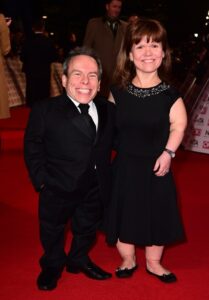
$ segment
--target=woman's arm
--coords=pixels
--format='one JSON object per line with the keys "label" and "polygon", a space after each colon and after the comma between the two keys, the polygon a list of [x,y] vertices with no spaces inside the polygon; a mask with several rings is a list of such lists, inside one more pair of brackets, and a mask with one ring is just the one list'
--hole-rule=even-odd
{"label": "woman's arm", "polygon": [[111,92],[110,92],[108,97],[108,101],[109,101],[115,104],[115,101],[113,96]]}
{"label": "woman's arm", "polygon": [[179,98],[173,105],[171,108],[170,113],[170,132],[166,147],[167,148],[175,152],[177,150],[183,139],[185,130],[187,125],[187,115],[185,107],[182,98]]}
{"label": "woman's arm", "polygon": [[[185,130],[187,125],[187,115],[185,107],[182,98],[179,98],[172,106],[171,108],[169,118],[170,116],[170,132],[168,140],[165,148],[169,150],[174,153],[177,150],[181,143],[183,139]],[[156,162],[154,168],[155,174],[158,176],[164,176],[168,171],[170,167],[171,161],[171,154],[169,154],[169,151],[163,151],[163,152],[159,157]]]}

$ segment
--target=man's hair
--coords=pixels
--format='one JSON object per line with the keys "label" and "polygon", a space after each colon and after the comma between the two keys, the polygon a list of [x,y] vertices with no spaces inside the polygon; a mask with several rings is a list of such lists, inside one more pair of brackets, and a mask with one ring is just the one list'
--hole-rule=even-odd
{"label": "man's hair", "polygon": [[67,77],[68,71],[68,67],[70,62],[73,57],[81,55],[85,55],[93,58],[96,62],[98,66],[98,71],[99,71],[98,75],[98,79],[101,80],[102,74],[102,66],[101,61],[96,52],[91,48],[84,46],[82,47],[77,47],[69,52],[68,56],[65,60],[63,64],[63,72]]}

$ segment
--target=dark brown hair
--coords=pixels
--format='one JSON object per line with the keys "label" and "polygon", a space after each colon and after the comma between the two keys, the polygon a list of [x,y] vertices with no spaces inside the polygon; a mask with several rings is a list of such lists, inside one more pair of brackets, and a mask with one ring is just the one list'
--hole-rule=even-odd
{"label": "dark brown hair", "polygon": [[126,87],[128,83],[132,81],[136,74],[136,70],[134,65],[132,61],[130,60],[129,56],[131,49],[134,44],[138,44],[145,35],[149,41],[151,39],[156,42],[161,42],[163,50],[165,54],[161,65],[158,70],[159,77],[163,80],[167,80],[171,67],[171,56],[170,51],[167,40],[167,33],[165,29],[159,21],[152,19],[140,18],[135,21],[130,23],[127,27],[126,31],[117,60],[117,64],[116,69],[114,75],[114,82],[122,87]]}

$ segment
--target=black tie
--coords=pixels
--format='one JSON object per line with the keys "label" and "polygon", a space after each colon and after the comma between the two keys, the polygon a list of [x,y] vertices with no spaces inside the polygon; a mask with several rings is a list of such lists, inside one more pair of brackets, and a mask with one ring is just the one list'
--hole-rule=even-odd
{"label": "black tie", "polygon": [[89,108],[89,104],[79,104],[79,107],[81,111],[81,114],[83,114],[90,130],[91,130],[92,137],[95,138],[96,134],[96,127],[94,122],[92,118],[89,114],[88,112]]}
{"label": "black tie", "polygon": [[112,32],[114,37],[116,36],[118,25],[118,23],[114,21],[109,21],[108,24],[109,22],[109,26]]}

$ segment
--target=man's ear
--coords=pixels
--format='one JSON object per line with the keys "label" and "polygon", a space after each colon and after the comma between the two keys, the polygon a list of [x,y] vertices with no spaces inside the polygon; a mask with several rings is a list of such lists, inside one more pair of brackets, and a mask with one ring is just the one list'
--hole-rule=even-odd
{"label": "man's ear", "polygon": [[64,73],[62,76],[62,86],[65,88],[66,87],[67,77]]}

